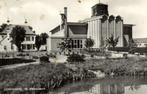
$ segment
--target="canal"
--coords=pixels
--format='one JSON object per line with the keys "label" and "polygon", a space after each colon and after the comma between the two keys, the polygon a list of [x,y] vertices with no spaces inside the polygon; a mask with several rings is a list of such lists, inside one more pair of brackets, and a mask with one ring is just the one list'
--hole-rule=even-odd
{"label": "canal", "polygon": [[114,78],[110,77],[112,78],[107,78],[100,80],[96,79],[86,80],[78,82],[75,82],[71,84],[69,84],[61,88],[54,91],[55,92],[50,92],[50,94],[147,94],[147,77],[112,77]]}

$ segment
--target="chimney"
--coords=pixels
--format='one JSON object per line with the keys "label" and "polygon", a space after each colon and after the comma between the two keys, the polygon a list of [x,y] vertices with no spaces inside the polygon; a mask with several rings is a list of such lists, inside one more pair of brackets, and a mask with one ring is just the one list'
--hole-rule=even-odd
{"label": "chimney", "polygon": [[65,37],[68,38],[69,34],[68,34],[67,21],[67,17],[68,19],[67,14],[67,7],[64,7],[64,14],[66,18],[65,19],[65,24],[64,28],[65,32]]}
{"label": "chimney", "polygon": [[67,7],[64,7],[64,13],[66,17],[66,20],[68,18],[67,15]]}

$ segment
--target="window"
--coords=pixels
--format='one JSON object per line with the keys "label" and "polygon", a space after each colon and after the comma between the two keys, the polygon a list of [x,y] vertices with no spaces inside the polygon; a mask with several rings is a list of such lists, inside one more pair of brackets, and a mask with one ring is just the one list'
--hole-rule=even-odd
{"label": "window", "polygon": [[31,49],[31,45],[29,43],[27,46],[27,50],[30,50]]}
{"label": "window", "polygon": [[32,38],[32,41],[34,41],[34,35]]}
{"label": "window", "polygon": [[22,49],[26,49],[26,45],[22,44]]}
{"label": "window", "polygon": [[12,43],[11,46],[11,50],[15,49],[14,48]]}
{"label": "window", "polygon": [[71,45],[70,43],[71,46],[69,47],[74,48],[82,48],[82,40],[72,40]]}
{"label": "window", "polygon": [[76,40],[74,40],[74,43],[73,48],[76,48]]}
{"label": "window", "polygon": [[7,46],[4,46],[4,50],[7,50]]}
{"label": "window", "polygon": [[33,49],[35,49],[35,44],[33,44]]}
{"label": "window", "polygon": [[26,41],[30,41],[30,37],[26,37]]}

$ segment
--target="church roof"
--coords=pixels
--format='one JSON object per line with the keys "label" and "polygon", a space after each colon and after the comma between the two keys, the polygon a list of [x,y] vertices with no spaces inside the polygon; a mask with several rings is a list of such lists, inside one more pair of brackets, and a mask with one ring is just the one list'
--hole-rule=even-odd
{"label": "church roof", "polygon": [[75,34],[87,34],[87,24],[85,23],[68,23],[68,27],[70,28],[72,33]]}
{"label": "church roof", "polygon": [[26,30],[25,34],[30,35],[36,34],[34,33],[36,32],[32,31],[32,27],[30,26],[24,25],[20,25],[10,24],[8,25],[7,25],[5,29],[1,32],[0,33],[1,34],[6,34],[11,33],[13,29],[15,26],[19,26],[25,29]]}
{"label": "church roof", "polygon": [[[68,25],[68,29],[70,29],[73,34],[87,34],[87,23],[73,22],[68,22],[67,25]],[[50,31],[51,33],[55,33],[59,31],[60,31],[60,25],[59,25]]]}
{"label": "church roof", "polygon": [[133,24],[122,24],[125,26],[132,27],[136,25]]}

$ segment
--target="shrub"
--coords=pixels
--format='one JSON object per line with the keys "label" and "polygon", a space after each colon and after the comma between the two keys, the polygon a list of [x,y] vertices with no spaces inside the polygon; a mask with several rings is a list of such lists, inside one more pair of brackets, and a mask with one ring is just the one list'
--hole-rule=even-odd
{"label": "shrub", "polygon": [[91,54],[91,58],[95,57],[94,56],[94,54]]}
{"label": "shrub", "polygon": [[56,55],[52,53],[51,52],[48,56],[52,58],[56,58]]}
{"label": "shrub", "polygon": [[16,56],[27,56],[25,54],[21,53]]}
{"label": "shrub", "polygon": [[127,54],[123,54],[123,56],[126,60],[128,58]]}
{"label": "shrub", "polygon": [[46,63],[49,62],[49,57],[47,56],[41,56],[40,59],[41,64],[42,63]]}
{"label": "shrub", "polygon": [[11,58],[7,59],[0,59],[0,66],[8,65],[15,64],[28,63],[35,62],[35,60],[30,59],[16,58]]}
{"label": "shrub", "polygon": [[33,56],[33,59],[39,59],[39,57],[37,56]]}
{"label": "shrub", "polygon": [[72,53],[74,54],[69,55],[67,59],[68,62],[84,62],[85,60],[84,61],[85,56],[83,55],[76,54]]}

